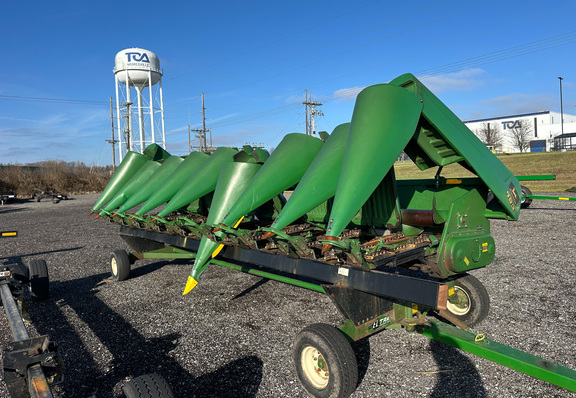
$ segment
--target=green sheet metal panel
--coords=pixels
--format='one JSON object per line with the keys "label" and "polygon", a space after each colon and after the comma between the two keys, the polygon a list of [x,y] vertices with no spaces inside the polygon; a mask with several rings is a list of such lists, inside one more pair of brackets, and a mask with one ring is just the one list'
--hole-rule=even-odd
{"label": "green sheet metal panel", "polygon": [[[252,163],[229,162],[222,165],[208,216],[206,220],[206,225],[212,225],[217,223],[224,218],[224,217],[263,165]],[[213,252],[218,248],[219,244],[203,236],[200,245],[198,249],[196,258],[190,275],[193,279],[197,280],[208,264]]]}
{"label": "green sheet metal panel", "polygon": [[121,214],[130,209],[144,202],[156,191],[158,186],[167,179],[170,174],[184,161],[184,158],[179,156],[172,156],[163,162],[160,168],[154,172],[154,173],[145,183],[140,186],[136,192],[118,209],[117,213]]}
{"label": "green sheet metal panel", "polygon": [[163,217],[187,205],[205,195],[215,190],[219,174],[223,164],[228,162],[232,162],[234,157],[238,152],[236,148],[219,147],[210,157],[205,160],[195,173],[191,175],[178,191],[174,195],[163,209],[158,213],[158,217]]}
{"label": "green sheet metal panel", "polygon": [[145,164],[151,159],[147,156],[133,151],[129,151],[124,158],[112,176],[109,182],[93,207],[91,212],[96,212],[114,197],[120,190],[138,171]]}
{"label": "green sheet metal panel", "polygon": [[[517,179],[487,147],[464,125],[462,121],[427,88],[411,74],[404,74],[391,81],[390,84],[399,86],[414,92],[423,98],[423,107],[422,114],[429,124],[443,139],[447,145],[464,158],[460,163],[465,167],[474,171],[492,191],[506,211],[510,219],[517,220],[519,215],[520,207],[520,185]],[[425,154],[428,146],[433,146],[432,142],[427,144],[418,145]],[[427,153],[430,159],[434,161],[433,157]],[[435,161],[438,166],[443,165]]]}
{"label": "green sheet metal panel", "polygon": [[143,154],[149,157],[153,160],[158,161],[167,159],[171,156],[167,151],[157,144],[155,143],[149,145],[144,149]]}
{"label": "green sheet metal panel", "polygon": [[201,152],[191,152],[186,158],[164,181],[160,181],[156,187],[155,191],[150,196],[135,215],[141,216],[159,206],[169,201],[195,172],[209,159],[209,155]]}
{"label": "green sheet metal panel", "polygon": [[103,209],[104,211],[109,212],[118,208],[126,202],[139,188],[143,184],[148,180],[161,165],[158,161],[148,160],[138,171],[120,190],[108,203]]}
{"label": "green sheet metal panel", "polygon": [[383,179],[414,134],[419,121],[422,108],[421,98],[413,93],[393,85],[382,84],[365,88],[358,96],[355,104],[340,176],[326,236],[338,237]]}
{"label": "green sheet metal panel", "polygon": [[300,133],[292,133],[285,136],[243,193],[232,207],[222,222],[225,226],[233,226],[239,219],[300,181],[324,143],[319,139]]}
{"label": "green sheet metal panel", "polygon": [[350,124],[346,123],[336,127],[333,132],[327,139],[310,166],[307,170],[288,201],[271,227],[281,230],[305,214],[323,203],[334,196],[338,182]]}

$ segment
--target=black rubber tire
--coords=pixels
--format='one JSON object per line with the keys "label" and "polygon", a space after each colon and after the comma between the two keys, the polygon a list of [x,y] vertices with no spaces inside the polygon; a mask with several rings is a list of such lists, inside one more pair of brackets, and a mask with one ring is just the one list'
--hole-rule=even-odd
{"label": "black rubber tire", "polygon": [[355,354],[350,343],[341,331],[327,324],[317,323],[304,328],[296,337],[293,348],[292,353],[298,377],[303,387],[312,397],[321,398],[346,398],[356,389],[358,381],[358,367]]}
{"label": "black rubber tire", "polygon": [[112,277],[113,280],[118,281],[123,281],[129,278],[131,265],[128,253],[123,250],[114,250],[111,254],[110,258],[110,262]]}
{"label": "black rubber tire", "polygon": [[154,373],[149,374],[137,377],[131,380],[124,385],[122,389],[125,397],[128,398],[174,398],[175,395],[167,382],[161,375]]}
{"label": "black rubber tire", "polygon": [[31,297],[36,300],[46,300],[49,296],[49,279],[47,265],[45,261],[40,259],[30,260],[28,268],[29,268],[29,285],[30,289]]}
{"label": "black rubber tire", "polygon": [[523,200],[521,202],[521,208],[528,208],[532,202],[532,198],[528,198],[527,195],[532,195],[532,193],[527,187],[523,186],[521,186]]}
{"label": "black rubber tire", "polygon": [[474,276],[467,274],[455,280],[455,286],[456,294],[463,299],[460,303],[456,303],[448,302],[447,310],[455,317],[470,327],[476,325],[486,318],[489,312],[490,306],[490,301],[488,293],[483,284]]}

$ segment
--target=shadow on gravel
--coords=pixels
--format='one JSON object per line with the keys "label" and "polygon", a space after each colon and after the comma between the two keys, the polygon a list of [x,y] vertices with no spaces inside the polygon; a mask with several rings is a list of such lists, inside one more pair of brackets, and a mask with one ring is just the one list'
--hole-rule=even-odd
{"label": "shadow on gravel", "polygon": [[[28,309],[28,315],[39,334],[48,334],[53,342],[58,343],[66,367],[62,391],[64,397],[83,397],[94,396],[103,397],[118,396],[123,382],[134,377],[154,372],[161,374],[170,384],[179,397],[255,397],[262,378],[263,363],[259,358],[252,356],[234,361],[211,373],[195,378],[169,353],[176,347],[181,336],[175,333],[149,339],[142,335],[127,321],[98,298],[98,286],[106,282],[107,273],[64,282],[54,281],[50,282],[50,299],[45,302],[34,302]],[[164,266],[164,261],[135,268],[135,276],[147,273]],[[102,363],[111,363],[106,368]]]}
{"label": "shadow on gravel", "polygon": [[24,265],[23,257],[27,257],[26,258],[35,256],[39,256],[49,254],[66,252],[70,251],[79,250],[83,248],[81,247],[73,247],[75,248],[70,248],[58,250],[52,250],[40,252],[30,253],[22,256],[18,256],[0,257],[0,260],[5,260],[9,262],[16,263],[20,265]]}
{"label": "shadow on gravel", "polygon": [[23,207],[21,207],[13,208],[15,207],[9,207],[9,205],[5,205],[0,208],[0,214],[1,214],[15,213],[24,211],[28,211],[31,210]]}
{"label": "shadow on gravel", "polygon": [[371,353],[370,346],[369,338],[365,338],[351,343],[353,350],[355,354],[358,366],[358,380],[357,387],[361,384],[365,376],[369,366]]}
{"label": "shadow on gravel", "polygon": [[[194,397],[201,398],[212,398],[216,397],[225,398],[251,398],[256,397],[262,377],[263,369],[263,363],[261,359],[255,356],[249,356],[234,361],[222,367],[211,373],[199,377],[192,381],[195,388],[195,392]],[[179,392],[174,392],[179,396],[189,396],[187,395],[180,395]]]}
{"label": "shadow on gravel", "polygon": [[239,293],[234,297],[233,296],[232,300],[235,300],[247,295],[255,290],[259,287],[263,285],[267,282],[269,281],[269,279],[265,279],[263,278],[254,284],[243,291]]}
{"label": "shadow on gravel", "polygon": [[482,380],[475,366],[460,350],[442,343],[431,339],[430,344],[431,351],[440,371],[437,375],[437,382],[430,396],[432,398],[457,397],[468,397],[481,398],[487,396],[483,384]]}

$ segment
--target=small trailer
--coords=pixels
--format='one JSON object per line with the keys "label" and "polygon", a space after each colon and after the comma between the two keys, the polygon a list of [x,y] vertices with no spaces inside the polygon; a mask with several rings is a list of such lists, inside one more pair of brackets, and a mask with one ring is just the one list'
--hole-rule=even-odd
{"label": "small trailer", "polygon": [[[329,296],[344,320],[336,327],[317,323],[304,328],[295,338],[292,352],[297,376],[305,390],[313,397],[347,397],[355,390],[358,379],[357,363],[350,343],[389,329],[401,329],[422,334],[576,392],[576,371],[486,339],[469,330],[485,318],[489,310],[489,294],[472,272],[494,262],[496,240],[490,235],[490,219],[518,220],[523,196],[520,182],[439,99],[412,75],[403,75],[388,83],[367,87],[358,96],[351,120],[321,139],[297,133],[287,135],[271,154],[258,148],[219,148],[212,154],[194,152],[184,158],[172,156],[159,147],[148,147],[144,154],[128,153],[91,211],[95,216],[120,225],[120,235],[133,250],[112,252],[109,263],[115,280],[128,279],[132,263],[142,259],[189,259],[193,265],[183,293],[191,293],[208,265],[216,265],[309,289]],[[403,150],[420,169],[438,168],[433,179],[396,180],[393,164]],[[477,176],[472,178],[446,178],[442,174],[443,167],[456,163]],[[289,200],[282,194],[290,189]]]}
{"label": "small trailer", "polygon": [[51,199],[52,203],[58,203],[62,200],[68,200],[68,196],[54,190],[49,190],[43,191],[45,190],[35,189],[30,196],[32,200],[39,202],[43,199]]}
{"label": "small trailer", "polygon": [[[24,285],[28,285],[31,297],[36,300],[46,300],[49,295],[49,280],[47,266],[44,260],[36,259],[29,262],[28,267],[22,267],[18,264],[0,264],[0,291],[1,299],[12,334],[13,342],[3,350],[2,373],[4,381],[12,398],[49,398],[53,397],[51,388],[61,382],[62,378],[63,365],[62,360],[58,353],[58,345],[46,335],[35,337],[30,337],[26,328],[22,314],[24,303]],[[18,236],[15,231],[6,231],[1,233],[1,238]]]}

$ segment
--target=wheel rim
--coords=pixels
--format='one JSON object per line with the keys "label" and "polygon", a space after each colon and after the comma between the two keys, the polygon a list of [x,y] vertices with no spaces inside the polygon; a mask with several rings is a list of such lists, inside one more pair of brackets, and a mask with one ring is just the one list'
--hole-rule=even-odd
{"label": "wheel rim", "polygon": [[466,291],[459,286],[455,286],[455,291],[453,297],[448,301],[447,306],[448,311],[458,316],[462,316],[467,314],[471,308],[471,301],[470,297]]}
{"label": "wheel rim", "polygon": [[116,258],[113,257],[111,260],[110,264],[111,264],[112,273],[113,275],[117,275],[118,273],[118,267],[117,263]]}
{"label": "wheel rim", "polygon": [[329,379],[329,372],[328,365],[322,354],[315,347],[307,346],[301,351],[301,366],[304,374],[312,386],[317,389],[323,389],[328,385]]}

